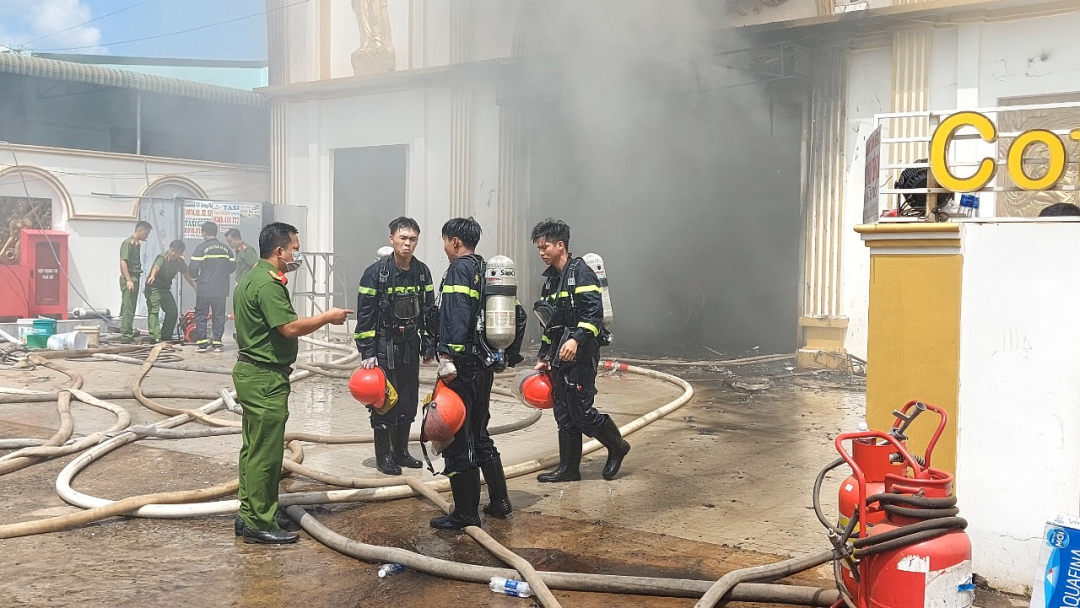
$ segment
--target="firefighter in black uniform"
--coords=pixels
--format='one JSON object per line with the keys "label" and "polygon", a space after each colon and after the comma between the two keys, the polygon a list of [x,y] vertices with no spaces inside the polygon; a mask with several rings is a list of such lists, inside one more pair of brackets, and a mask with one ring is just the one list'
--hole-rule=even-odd
{"label": "firefighter in black uniform", "polygon": [[[232,251],[217,239],[218,226],[215,222],[203,222],[201,228],[204,241],[194,249],[189,265],[189,272],[196,282],[196,294],[195,315],[196,327],[195,336],[198,351],[204,352],[212,347],[215,352],[221,352],[223,348],[222,339],[226,322],[227,312],[225,304],[229,291],[231,275],[235,269],[235,260]],[[208,316],[212,317],[212,340],[207,327]]]}
{"label": "firefighter in black uniform", "polygon": [[570,227],[561,220],[547,219],[536,225],[530,235],[548,269],[543,274],[545,281],[540,298],[534,308],[544,327],[536,370],[551,372],[555,417],[558,428],[560,462],[555,471],[537,476],[540,482],[580,481],[580,463],[582,455],[582,433],[596,439],[608,449],[608,458],[602,474],[607,481],[614,478],[630,448],[610,416],[599,412],[594,406],[600,340],[605,337],[602,321],[604,313],[600,286],[594,271],[582,260],[569,253]]}
{"label": "firefighter in black uniform", "polygon": [[482,342],[483,338],[477,328],[477,319],[483,303],[484,259],[473,252],[481,237],[481,226],[472,218],[454,218],[445,223],[442,229],[443,246],[450,264],[441,286],[437,351],[439,359],[438,374],[448,387],[460,396],[466,407],[466,422],[442,454],[445,461],[445,472],[450,478],[455,507],[450,515],[430,520],[431,526],[439,529],[458,530],[471,525],[479,525],[480,477],[481,469],[488,484],[490,503],[484,510],[486,514],[500,518],[508,517],[512,509],[509,499],[500,455],[487,429],[490,418],[490,396],[495,373],[522,361],[519,353],[527,316],[519,305],[517,309],[516,341],[505,352],[506,360],[493,360]]}
{"label": "firefighter in black uniform", "polygon": [[398,404],[384,415],[371,407],[370,421],[375,437],[376,464],[380,472],[389,475],[401,475],[401,467],[422,468],[422,462],[412,457],[407,448],[411,426],[415,418],[419,400],[418,393],[420,360],[431,364],[435,355],[434,342],[425,325],[425,311],[434,307],[434,291],[430,271],[426,265],[413,256],[420,232],[418,224],[412,218],[400,217],[389,223],[390,240],[395,252],[366,268],[359,282],[356,327],[354,337],[365,368],[380,367],[399,396]]}

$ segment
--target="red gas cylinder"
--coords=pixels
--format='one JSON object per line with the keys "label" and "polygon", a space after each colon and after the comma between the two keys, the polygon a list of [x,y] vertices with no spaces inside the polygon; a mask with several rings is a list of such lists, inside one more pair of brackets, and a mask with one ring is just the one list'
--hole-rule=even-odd
{"label": "red gas cylinder", "polygon": [[[864,557],[861,570],[868,593],[868,606],[880,608],[920,608],[929,605],[963,608],[972,606],[974,595],[971,562],[971,542],[962,529],[957,528],[933,538]],[[933,515],[919,517],[919,511],[928,511],[917,506],[903,503],[903,497],[934,498],[947,498],[952,496],[953,476],[944,471],[930,468],[930,479],[911,479],[889,474],[886,479],[885,493],[899,495],[895,504],[911,514],[898,514],[895,509],[887,510],[886,520],[869,530],[869,539],[892,532],[902,527],[933,519]]]}
{"label": "red gas cylinder", "polygon": [[[841,435],[834,443],[853,473],[842,483],[839,493],[839,531],[845,530],[856,512],[859,522],[848,537],[847,546],[853,557],[841,561],[840,582],[859,608],[872,606],[923,607],[923,597],[931,598],[924,590],[925,584],[912,586],[916,580],[928,584],[929,562],[925,551],[928,545],[936,554],[934,566],[946,582],[965,573],[961,563],[967,560],[966,572],[970,576],[970,543],[959,527],[962,520],[948,519],[956,514],[951,475],[929,467],[933,450],[947,423],[947,414],[935,406],[912,400],[895,413],[896,421],[887,433],[867,430]],[[921,458],[912,455],[908,448],[906,430],[917,417],[927,411],[934,411],[939,417],[937,429]],[[917,538],[898,532],[902,539],[879,547],[874,537],[910,524],[938,518],[942,529]],[[876,604],[870,601],[870,593],[876,589],[880,596]],[[852,574],[851,567],[858,569],[859,583]],[[845,441],[850,441],[850,451],[842,447]],[[918,574],[923,577],[907,578],[906,574]],[[962,588],[958,582],[956,593]],[[961,603],[947,606],[965,606]],[[918,591],[905,591],[909,587]]]}
{"label": "red gas cylinder", "polygon": [[[865,477],[867,497],[885,491],[885,479],[887,474],[904,475],[905,464],[892,462],[892,455],[896,453],[896,449],[890,442],[871,437],[852,440],[850,455]],[[839,528],[846,528],[859,502],[859,482],[853,473],[844,480],[840,487],[838,499],[839,509]],[[866,514],[860,518],[860,526],[871,528],[885,520],[885,513],[880,504],[874,503],[868,506]],[[852,595],[856,594],[857,584],[852,576],[847,562],[842,562],[842,576],[845,587]],[[905,447],[907,442],[901,442]],[[855,536],[859,535],[856,529]]]}

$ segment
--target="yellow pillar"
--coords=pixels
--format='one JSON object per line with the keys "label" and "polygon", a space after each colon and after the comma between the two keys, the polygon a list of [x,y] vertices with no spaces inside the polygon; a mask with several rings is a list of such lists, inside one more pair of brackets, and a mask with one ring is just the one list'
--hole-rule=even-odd
{"label": "yellow pillar", "polygon": [[[943,223],[867,224],[855,228],[870,249],[871,263],[869,294],[867,396],[867,423],[872,430],[887,430],[894,421],[892,413],[910,400],[917,399],[943,408],[949,416],[949,423],[933,454],[932,466],[955,473],[959,393],[960,317],[962,263],[959,225]],[[937,425],[936,415],[927,412],[909,429],[910,445],[915,454],[922,454]]]}

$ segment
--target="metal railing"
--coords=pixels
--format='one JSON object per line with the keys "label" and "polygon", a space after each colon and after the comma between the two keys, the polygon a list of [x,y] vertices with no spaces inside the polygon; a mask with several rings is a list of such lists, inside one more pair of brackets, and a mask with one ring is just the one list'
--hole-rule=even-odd
{"label": "metal railing", "polygon": [[[955,133],[947,150],[949,167],[960,177],[968,177],[972,172],[964,169],[978,167],[984,158],[990,158],[998,168],[990,182],[977,192],[986,194],[992,205],[997,193],[1027,192],[1014,184],[1002,167],[1008,164],[1007,155],[1003,153],[1011,142],[1027,130],[1000,130],[1010,114],[1023,112],[1056,113],[1063,119],[1063,110],[1075,112],[1076,124],[1066,128],[1038,126],[1040,130],[1050,131],[1062,139],[1067,151],[1066,174],[1080,172],[1080,148],[1070,136],[1080,125],[1080,102],[1013,105],[981,108],[882,113],[874,116],[875,127],[882,126],[882,131],[878,179],[880,195],[889,197],[888,204],[883,199],[881,208],[897,208],[902,195],[927,194],[927,214],[935,208],[938,195],[953,193],[936,185],[932,171],[928,171],[927,188],[896,188],[894,183],[905,169],[929,169],[929,149],[935,130],[945,118],[960,112],[975,112],[987,117],[999,128],[996,141],[987,142],[969,125]],[[1049,161],[1032,153],[1039,148],[1034,146],[1025,151],[1022,161],[1024,168],[1044,167]],[[1080,183],[1058,183],[1051,192],[1080,192]]]}

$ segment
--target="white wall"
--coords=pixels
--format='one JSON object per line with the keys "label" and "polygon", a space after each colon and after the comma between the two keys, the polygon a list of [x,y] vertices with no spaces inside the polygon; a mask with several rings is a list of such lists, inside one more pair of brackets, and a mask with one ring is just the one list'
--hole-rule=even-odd
{"label": "white wall", "polygon": [[849,318],[849,324],[845,339],[845,349],[856,356],[865,359],[867,350],[869,265],[869,251],[853,228],[862,223],[865,141],[874,128],[874,114],[890,111],[892,66],[891,47],[851,52],[847,111],[848,117],[845,148],[846,173],[844,210],[842,228],[842,313]]}
{"label": "white wall", "polygon": [[[117,314],[120,306],[118,256],[121,241],[132,233],[137,217],[137,199],[97,196],[91,193],[137,196],[144,193],[169,196],[177,186],[153,187],[154,182],[171,177],[183,183],[192,183],[212,199],[261,202],[269,199],[268,169],[218,163],[166,159],[14,145],[15,157],[7,146],[0,148],[0,170],[14,166],[16,157],[19,166],[36,168],[48,172],[56,182],[40,179],[28,179],[25,189],[17,174],[8,173],[6,178],[0,180],[0,195],[23,196],[28,188],[31,197],[44,197],[53,199],[53,228],[69,232],[69,309],[86,305],[80,293],[96,308],[109,308]],[[70,209],[64,202],[70,200]]]}
{"label": "white wall", "polygon": [[971,523],[967,531],[973,543],[973,568],[996,588],[1017,592],[1035,583],[1035,570],[1045,519],[1054,512],[1080,516],[1080,324],[1073,321],[1072,305],[1080,299],[1080,268],[1073,262],[1080,257],[1080,222],[965,223],[962,229],[963,265],[957,481],[960,513]]}
{"label": "white wall", "polygon": [[[776,6],[764,3],[760,0],[730,0],[725,7],[726,11],[724,15],[725,22],[733,26],[742,26],[775,23],[783,21],[814,18],[818,17],[818,0],[789,0]],[[868,0],[867,4],[870,9],[888,7],[894,4],[893,0]],[[856,3],[860,0],[835,0],[833,5],[842,6]],[[860,13],[854,13],[855,17]]]}
{"label": "white wall", "polygon": [[1074,93],[1080,92],[1080,55],[1076,51],[1075,33],[1080,26],[1080,14],[1075,13],[1006,23],[994,23],[982,25],[979,58],[979,103],[983,106],[996,106],[1002,98],[1032,95]]}
{"label": "white wall", "polygon": [[[437,230],[449,218],[451,184],[450,87],[415,89],[356,96],[289,103],[287,107],[288,143],[288,204],[305,205],[309,210],[305,248],[333,251],[332,154],[334,149],[386,145],[409,145],[406,212],[420,223],[426,236],[419,245],[417,255],[431,266],[433,273],[440,274],[447,264]],[[473,90],[470,116],[469,161],[471,197],[475,216],[485,229],[479,252],[490,256],[497,237],[497,202],[499,139],[498,111],[494,85],[480,83]]]}
{"label": "white wall", "polygon": [[[1080,13],[997,23],[972,23],[935,29],[933,36],[929,85],[930,108],[934,110],[969,109],[995,106],[1007,98],[1080,92],[1080,56],[1075,52],[1072,35],[1080,26]],[[864,166],[862,156],[873,112],[891,112],[891,49],[853,51],[849,81],[848,134],[845,223],[843,271],[843,314],[850,319],[846,342],[849,352],[861,357],[865,355],[866,320],[868,305],[868,252],[851,229],[851,219],[861,220]],[[977,142],[954,143],[954,152],[958,158],[973,160],[996,152],[994,145]],[[979,198],[983,217],[994,215],[994,193],[985,193]]]}

